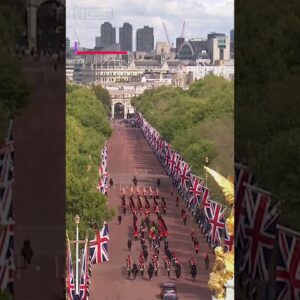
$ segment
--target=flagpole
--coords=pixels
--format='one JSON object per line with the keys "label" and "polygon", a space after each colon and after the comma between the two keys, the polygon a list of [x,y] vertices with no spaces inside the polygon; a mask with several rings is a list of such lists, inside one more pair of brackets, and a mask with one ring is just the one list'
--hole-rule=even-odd
{"label": "flagpole", "polygon": [[[206,181],[206,188],[208,186],[207,182],[208,184],[208,173],[206,169],[205,174],[206,178],[205,183]],[[208,157],[205,157],[205,166],[208,167],[208,163],[209,161]]]}
{"label": "flagpole", "polygon": [[76,280],[76,294],[79,294],[78,286],[78,282],[79,276],[78,277],[79,271],[79,239],[79,230],[78,225],[80,221],[80,218],[77,214],[74,219],[75,220],[76,228]]}

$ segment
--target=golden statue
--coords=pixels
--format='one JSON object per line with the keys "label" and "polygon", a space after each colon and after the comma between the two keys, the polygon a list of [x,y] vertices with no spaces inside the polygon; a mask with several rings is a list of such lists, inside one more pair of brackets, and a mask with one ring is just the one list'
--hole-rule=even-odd
{"label": "golden statue", "polygon": [[[233,247],[230,252],[224,253],[223,247],[217,246],[214,251],[216,258],[213,268],[213,272],[210,273],[210,278],[208,284],[208,288],[215,291],[214,299],[225,299],[226,294],[226,290],[225,285],[228,281],[232,280],[234,275],[234,252]],[[234,185],[231,181],[215,171],[205,166],[205,170],[211,174],[221,188],[227,202],[231,208],[230,216],[227,218],[226,223],[227,230],[230,235],[234,235],[234,212],[233,208],[234,200]]]}

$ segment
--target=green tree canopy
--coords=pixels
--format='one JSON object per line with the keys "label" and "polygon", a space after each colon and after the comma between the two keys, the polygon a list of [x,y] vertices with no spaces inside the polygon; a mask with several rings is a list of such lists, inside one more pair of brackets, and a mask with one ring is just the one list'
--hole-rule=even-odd
{"label": "green tree canopy", "polygon": [[[133,100],[133,103],[151,125],[158,130],[162,137],[170,142],[173,148],[183,155],[184,159],[192,166],[192,172],[197,176],[205,177],[204,166],[206,155],[209,159],[209,165],[214,169],[222,174],[226,177],[230,176],[233,177],[233,169],[234,155],[233,151],[234,143],[233,117],[234,99],[234,95],[233,82],[224,79],[220,77],[209,75],[205,79],[194,82],[186,92],[179,88],[165,87],[147,91]],[[213,192],[218,195],[218,200],[224,201],[221,191],[212,178],[210,178],[209,185]]]}
{"label": "green tree canopy", "polygon": [[98,171],[100,160],[100,153],[104,146],[105,142],[111,135],[112,131],[107,120],[107,113],[102,102],[97,99],[92,90],[85,88],[72,88],[67,85],[67,91],[66,124],[66,187],[67,211],[66,221],[68,233],[70,238],[74,238],[75,231],[74,216],[79,215],[81,219],[80,224],[80,235],[83,240],[87,231],[92,238],[94,233],[90,228],[93,223],[97,223],[100,227],[104,220],[109,221],[115,213],[112,210],[108,209],[107,204],[106,197],[99,193],[96,189],[99,178]]}

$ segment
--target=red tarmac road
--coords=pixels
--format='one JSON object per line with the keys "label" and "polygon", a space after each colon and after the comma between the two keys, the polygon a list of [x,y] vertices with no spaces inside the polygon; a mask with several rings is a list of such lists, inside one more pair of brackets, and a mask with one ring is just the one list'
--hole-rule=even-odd
{"label": "red tarmac road", "polygon": [[[171,271],[171,276],[169,280],[163,266],[164,248],[161,244],[159,260],[160,265],[158,276],[149,281],[146,271],[142,280],[139,273],[136,279],[127,279],[126,262],[127,255],[130,253],[134,262],[138,263],[138,256],[141,249],[139,240],[133,242],[131,252],[127,248],[127,240],[133,237],[133,219],[131,211],[127,210],[126,216],[122,218],[122,225],[118,224],[117,217],[108,224],[110,233],[109,250],[110,262],[93,265],[90,300],[149,300],[158,299],[160,291],[159,284],[169,281],[176,283],[179,299],[183,300],[196,299],[211,299],[212,292],[208,290],[207,285],[209,278],[209,271],[206,270],[204,261],[205,255],[209,254],[211,265],[214,260],[214,254],[202,236],[198,227],[182,201],[177,209],[175,204],[176,194],[170,195],[171,182],[138,128],[126,128],[120,125],[115,125],[113,134],[108,143],[108,175],[114,179],[114,187],[108,191],[108,206],[116,209],[117,215],[121,214],[120,186],[126,186],[128,191],[131,185],[133,176],[137,175],[138,183],[141,187],[151,187],[154,191],[157,177],[161,179],[160,196],[164,196],[167,204],[167,215],[162,215],[168,228],[169,238],[168,236],[170,250],[175,252],[184,267],[180,280],[176,279],[173,267]],[[194,283],[189,272],[188,259],[190,255],[196,257],[196,261],[198,274]],[[192,229],[194,229],[200,245],[200,253],[196,256],[190,234]],[[182,208],[186,209],[188,216],[188,222],[184,227],[180,214]],[[156,217],[152,210],[150,218],[156,221]],[[151,248],[149,252],[148,264],[153,252]],[[125,201],[128,206],[128,193]],[[138,227],[140,223],[140,216],[138,216]],[[149,199],[151,207],[153,200]],[[146,242],[149,251],[148,242]]]}
{"label": "red tarmac road", "polygon": [[[60,65],[58,71],[54,71],[53,64],[49,58],[43,58],[39,61],[34,61],[30,58],[24,58],[23,65],[26,76],[32,85],[32,92],[30,102],[22,114],[15,120],[15,182],[13,192],[14,213],[16,222],[15,231],[15,252],[17,269],[14,275],[15,300],[58,300],[63,299],[63,284],[62,277],[65,272],[65,70],[64,66]],[[30,241],[34,252],[32,264],[27,270],[21,269],[19,258],[23,242],[27,237]]]}

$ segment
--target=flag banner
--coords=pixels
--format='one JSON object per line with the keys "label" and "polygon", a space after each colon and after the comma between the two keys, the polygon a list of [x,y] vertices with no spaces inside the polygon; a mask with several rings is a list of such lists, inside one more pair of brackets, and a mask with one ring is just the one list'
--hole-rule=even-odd
{"label": "flag banner", "polygon": [[105,194],[107,193],[108,189],[108,173],[107,169],[108,155],[107,140],[103,149],[101,152],[100,162],[98,171],[99,173],[100,180],[98,182],[97,189],[100,193]]}
{"label": "flag banner", "polygon": [[284,300],[288,299],[299,300],[300,298],[300,232],[295,232],[287,228],[282,226],[278,226],[278,238],[277,242],[278,246],[278,251],[276,273],[276,300]]}
{"label": "flag banner", "polygon": [[[253,175],[248,168],[243,165],[239,163],[235,162],[235,201],[234,205],[235,215],[235,244],[237,251],[237,256],[241,257],[245,247],[244,243],[245,239],[244,228],[244,220],[246,212],[244,197],[246,188],[244,184],[248,184],[253,185],[255,184],[255,179]],[[236,264],[239,264],[238,260]]]}
{"label": "flag banner", "polygon": [[71,300],[74,300],[76,295],[75,286],[75,281],[73,269],[72,262],[71,251],[69,239],[68,238],[67,245],[68,243],[67,248],[67,288],[68,294]]}
{"label": "flag banner", "polygon": [[208,211],[208,223],[209,221],[211,227],[210,229],[209,236],[214,244],[220,244],[222,234],[224,229],[225,223],[225,209],[227,209],[216,202],[212,201],[210,203],[210,207]]}
{"label": "flag banner", "polygon": [[279,203],[273,204],[269,192],[248,184],[244,184],[246,188],[245,193],[245,206],[246,210],[245,221],[245,252],[241,262],[241,271],[245,271],[249,276],[250,278],[262,281],[267,281],[269,278],[269,266],[272,255],[276,237],[276,227],[279,214]]}
{"label": "flag banner", "polygon": [[7,289],[13,295],[13,271],[15,270],[14,255],[14,225],[15,223],[13,219],[13,205],[12,201],[14,177],[14,151],[13,128],[13,120],[10,121],[4,145],[0,147],[0,286],[1,290]]}
{"label": "flag banner", "polygon": [[230,235],[227,228],[226,222],[225,221],[224,234],[224,252],[228,252],[233,250],[234,244],[234,236]]}
{"label": "flag banner", "polygon": [[202,184],[204,184],[204,180],[199,177],[193,174],[190,174],[190,178],[189,191],[190,195],[189,200],[189,204],[193,206],[194,207],[201,202],[202,190]]}
{"label": "flag banner", "polygon": [[80,300],[86,300],[87,294],[87,286],[89,274],[89,268],[88,270],[89,265],[88,264],[89,260],[87,248],[88,248],[88,242],[86,241],[83,254],[82,257],[81,264],[81,268],[80,283],[79,292]]}
{"label": "flag banner", "polygon": [[105,223],[100,231],[96,233],[95,239],[94,239],[89,242],[90,248],[91,263],[93,264],[102,262],[109,261],[108,248],[108,242],[110,238],[109,237],[108,225],[109,224]]}

